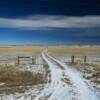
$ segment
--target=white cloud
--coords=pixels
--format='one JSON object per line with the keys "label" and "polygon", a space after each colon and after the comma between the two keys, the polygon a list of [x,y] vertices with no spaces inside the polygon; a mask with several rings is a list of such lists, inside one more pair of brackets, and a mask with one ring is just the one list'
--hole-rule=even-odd
{"label": "white cloud", "polygon": [[51,16],[47,15],[33,15],[35,16],[31,16],[20,18],[0,18],[0,28],[10,28],[25,29],[29,30],[40,29],[45,29],[60,28],[87,28],[100,27],[100,16],[91,16],[77,17],[69,16],[71,17],[67,16],[53,16],[49,15]]}

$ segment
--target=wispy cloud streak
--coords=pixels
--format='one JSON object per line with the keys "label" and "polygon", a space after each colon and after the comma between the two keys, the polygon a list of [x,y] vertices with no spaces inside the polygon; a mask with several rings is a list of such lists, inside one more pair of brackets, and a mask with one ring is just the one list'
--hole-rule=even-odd
{"label": "wispy cloud streak", "polygon": [[9,28],[24,29],[30,30],[41,29],[45,29],[60,28],[92,28],[96,27],[100,28],[100,16],[91,16],[77,17],[69,16],[71,17],[67,16],[53,16],[49,15],[51,16],[47,15],[33,15],[35,16],[31,16],[20,18],[0,18],[0,28]]}

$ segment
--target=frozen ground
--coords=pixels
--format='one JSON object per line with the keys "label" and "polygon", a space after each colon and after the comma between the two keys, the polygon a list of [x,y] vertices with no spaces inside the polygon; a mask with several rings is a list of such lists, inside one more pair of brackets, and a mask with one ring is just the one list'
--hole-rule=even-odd
{"label": "frozen ground", "polygon": [[23,93],[17,93],[8,95],[4,94],[1,94],[0,96],[0,100],[35,100],[36,96],[38,96],[42,90],[43,89],[43,85],[36,85],[38,86],[28,87],[30,88]]}
{"label": "frozen ground", "polygon": [[[42,75],[45,75],[45,69],[43,68],[43,64],[40,63],[44,61],[42,61],[43,59],[39,56],[41,55],[37,55],[37,57],[35,54],[36,62],[35,60],[34,65],[32,64],[31,57],[33,55],[26,54],[28,55],[19,55],[24,57],[27,56],[25,57],[29,56],[31,58],[27,60],[26,59],[22,59],[20,64],[19,65],[15,65],[17,64],[17,59],[18,55],[17,55],[1,54],[0,57],[0,67],[11,66],[9,65],[14,66],[15,66],[19,68],[21,70],[27,71],[27,70],[32,72],[33,74],[33,75],[38,73]],[[44,85],[45,84],[41,84],[39,85],[31,86],[27,86],[23,87],[23,90],[21,85],[21,87],[18,87],[22,89],[22,91],[18,93],[18,92],[12,94],[8,94],[4,93],[0,94],[0,100],[34,100],[36,97],[37,96],[41,93],[39,92],[42,92]],[[38,63],[37,61],[38,59]],[[2,85],[1,83],[0,85]]]}
{"label": "frozen ground", "polygon": [[[47,63],[50,71],[50,74],[48,79],[48,83],[44,85],[39,85],[31,87],[23,93],[17,93],[9,95],[5,95],[5,94],[0,95],[0,100],[99,100],[100,96],[100,93],[96,94],[95,90],[92,87],[88,86],[88,85],[87,81],[83,78],[81,73],[77,70],[71,66],[67,65],[64,63],[63,62],[64,60],[58,58],[58,59],[55,58],[51,56],[46,52],[43,52],[42,55],[43,60]],[[37,69],[36,66],[27,64],[26,70],[27,69],[31,71],[37,70],[37,72],[42,71],[38,68],[42,68],[41,64],[39,63],[40,67],[39,65]],[[41,58],[37,58],[39,59],[35,61],[38,62],[44,62],[40,60],[42,59]],[[62,58],[64,59],[63,56]]]}

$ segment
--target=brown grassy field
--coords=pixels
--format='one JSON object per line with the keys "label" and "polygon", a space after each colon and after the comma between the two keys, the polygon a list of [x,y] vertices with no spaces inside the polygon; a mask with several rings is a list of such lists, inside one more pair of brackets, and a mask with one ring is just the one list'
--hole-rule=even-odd
{"label": "brown grassy field", "polygon": [[[32,53],[30,54],[40,54],[42,51],[47,49],[48,51],[49,52],[55,54],[83,54],[87,55],[88,54],[96,54],[100,55],[100,46],[11,46],[7,47],[0,47],[0,55],[5,54],[9,55],[12,54],[16,55]],[[43,84],[44,80],[42,81],[39,80],[43,78],[40,78],[40,75],[33,76],[32,73],[31,73],[27,71],[23,72],[19,70],[15,67],[12,68],[12,67],[5,68],[0,66],[0,82],[6,83],[5,84],[0,86],[0,92],[5,91],[5,89],[15,92],[18,87],[18,86],[31,85],[38,84],[42,82]],[[90,75],[94,76],[99,77],[100,73],[99,68],[98,70],[98,65],[96,68],[96,65],[92,71],[88,70],[93,74]],[[84,69],[85,68],[89,68],[84,66],[86,65],[81,66],[83,65],[81,65],[77,66],[76,64],[76,66],[79,70],[84,72]],[[44,68],[48,71],[45,72],[47,72],[46,75],[47,77],[48,73],[50,73],[48,69],[46,68],[48,67]],[[95,80],[93,81],[98,81],[96,82],[100,83],[100,81]],[[88,69],[85,70],[86,72]],[[92,66],[88,67],[91,69],[90,67]],[[1,59],[2,61],[2,58]],[[98,74],[95,74],[96,73]],[[92,81],[92,78],[91,79]]]}
{"label": "brown grassy field", "polygon": [[64,53],[71,54],[100,54],[100,46],[49,46],[48,49],[48,51],[54,53],[58,53],[58,54],[60,53],[63,54],[61,53],[66,54]]}
{"label": "brown grassy field", "polygon": [[29,71],[23,71],[18,68],[19,67],[13,66],[6,66],[4,67],[0,66],[0,93],[4,92],[8,93],[13,92],[19,92],[20,91],[19,86],[22,86],[21,90],[22,88],[23,90],[23,87],[34,85],[43,84],[44,83],[44,79],[42,75],[38,73],[33,75],[33,73]]}
{"label": "brown grassy field", "polygon": [[67,53],[72,54],[82,54],[80,53],[85,54],[92,54],[90,53],[95,54],[100,54],[100,46],[11,46],[7,47],[0,47],[0,53],[31,53],[36,54],[40,53],[45,49],[47,48],[49,52],[56,53],[64,53],[62,54],[66,53],[69,54]]}
{"label": "brown grassy field", "polygon": [[42,50],[43,52],[43,47],[41,46],[11,46],[7,47],[0,47],[0,53],[12,53],[10,54],[17,53],[23,53],[21,54],[26,53],[31,53],[36,54],[41,52]]}

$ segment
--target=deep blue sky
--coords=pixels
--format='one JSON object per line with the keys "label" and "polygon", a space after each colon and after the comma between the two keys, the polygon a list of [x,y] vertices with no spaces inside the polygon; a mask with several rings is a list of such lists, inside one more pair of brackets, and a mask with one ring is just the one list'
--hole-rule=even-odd
{"label": "deep blue sky", "polygon": [[[11,19],[23,18],[23,19],[29,16],[39,15],[58,16],[76,17],[93,16],[99,16],[100,14],[100,1],[98,0],[1,0],[0,3],[0,18]],[[43,29],[28,30],[22,29],[5,27],[5,25],[1,26],[3,27],[0,27],[0,44],[100,44],[100,26],[96,27],[74,28],[55,28],[43,30]]]}
{"label": "deep blue sky", "polygon": [[74,15],[75,16],[92,15],[100,15],[100,1],[98,0],[0,0],[0,16],[7,17],[15,17],[28,15],[39,14],[51,14],[56,15],[56,14],[60,15],[59,14],[70,16]]}

